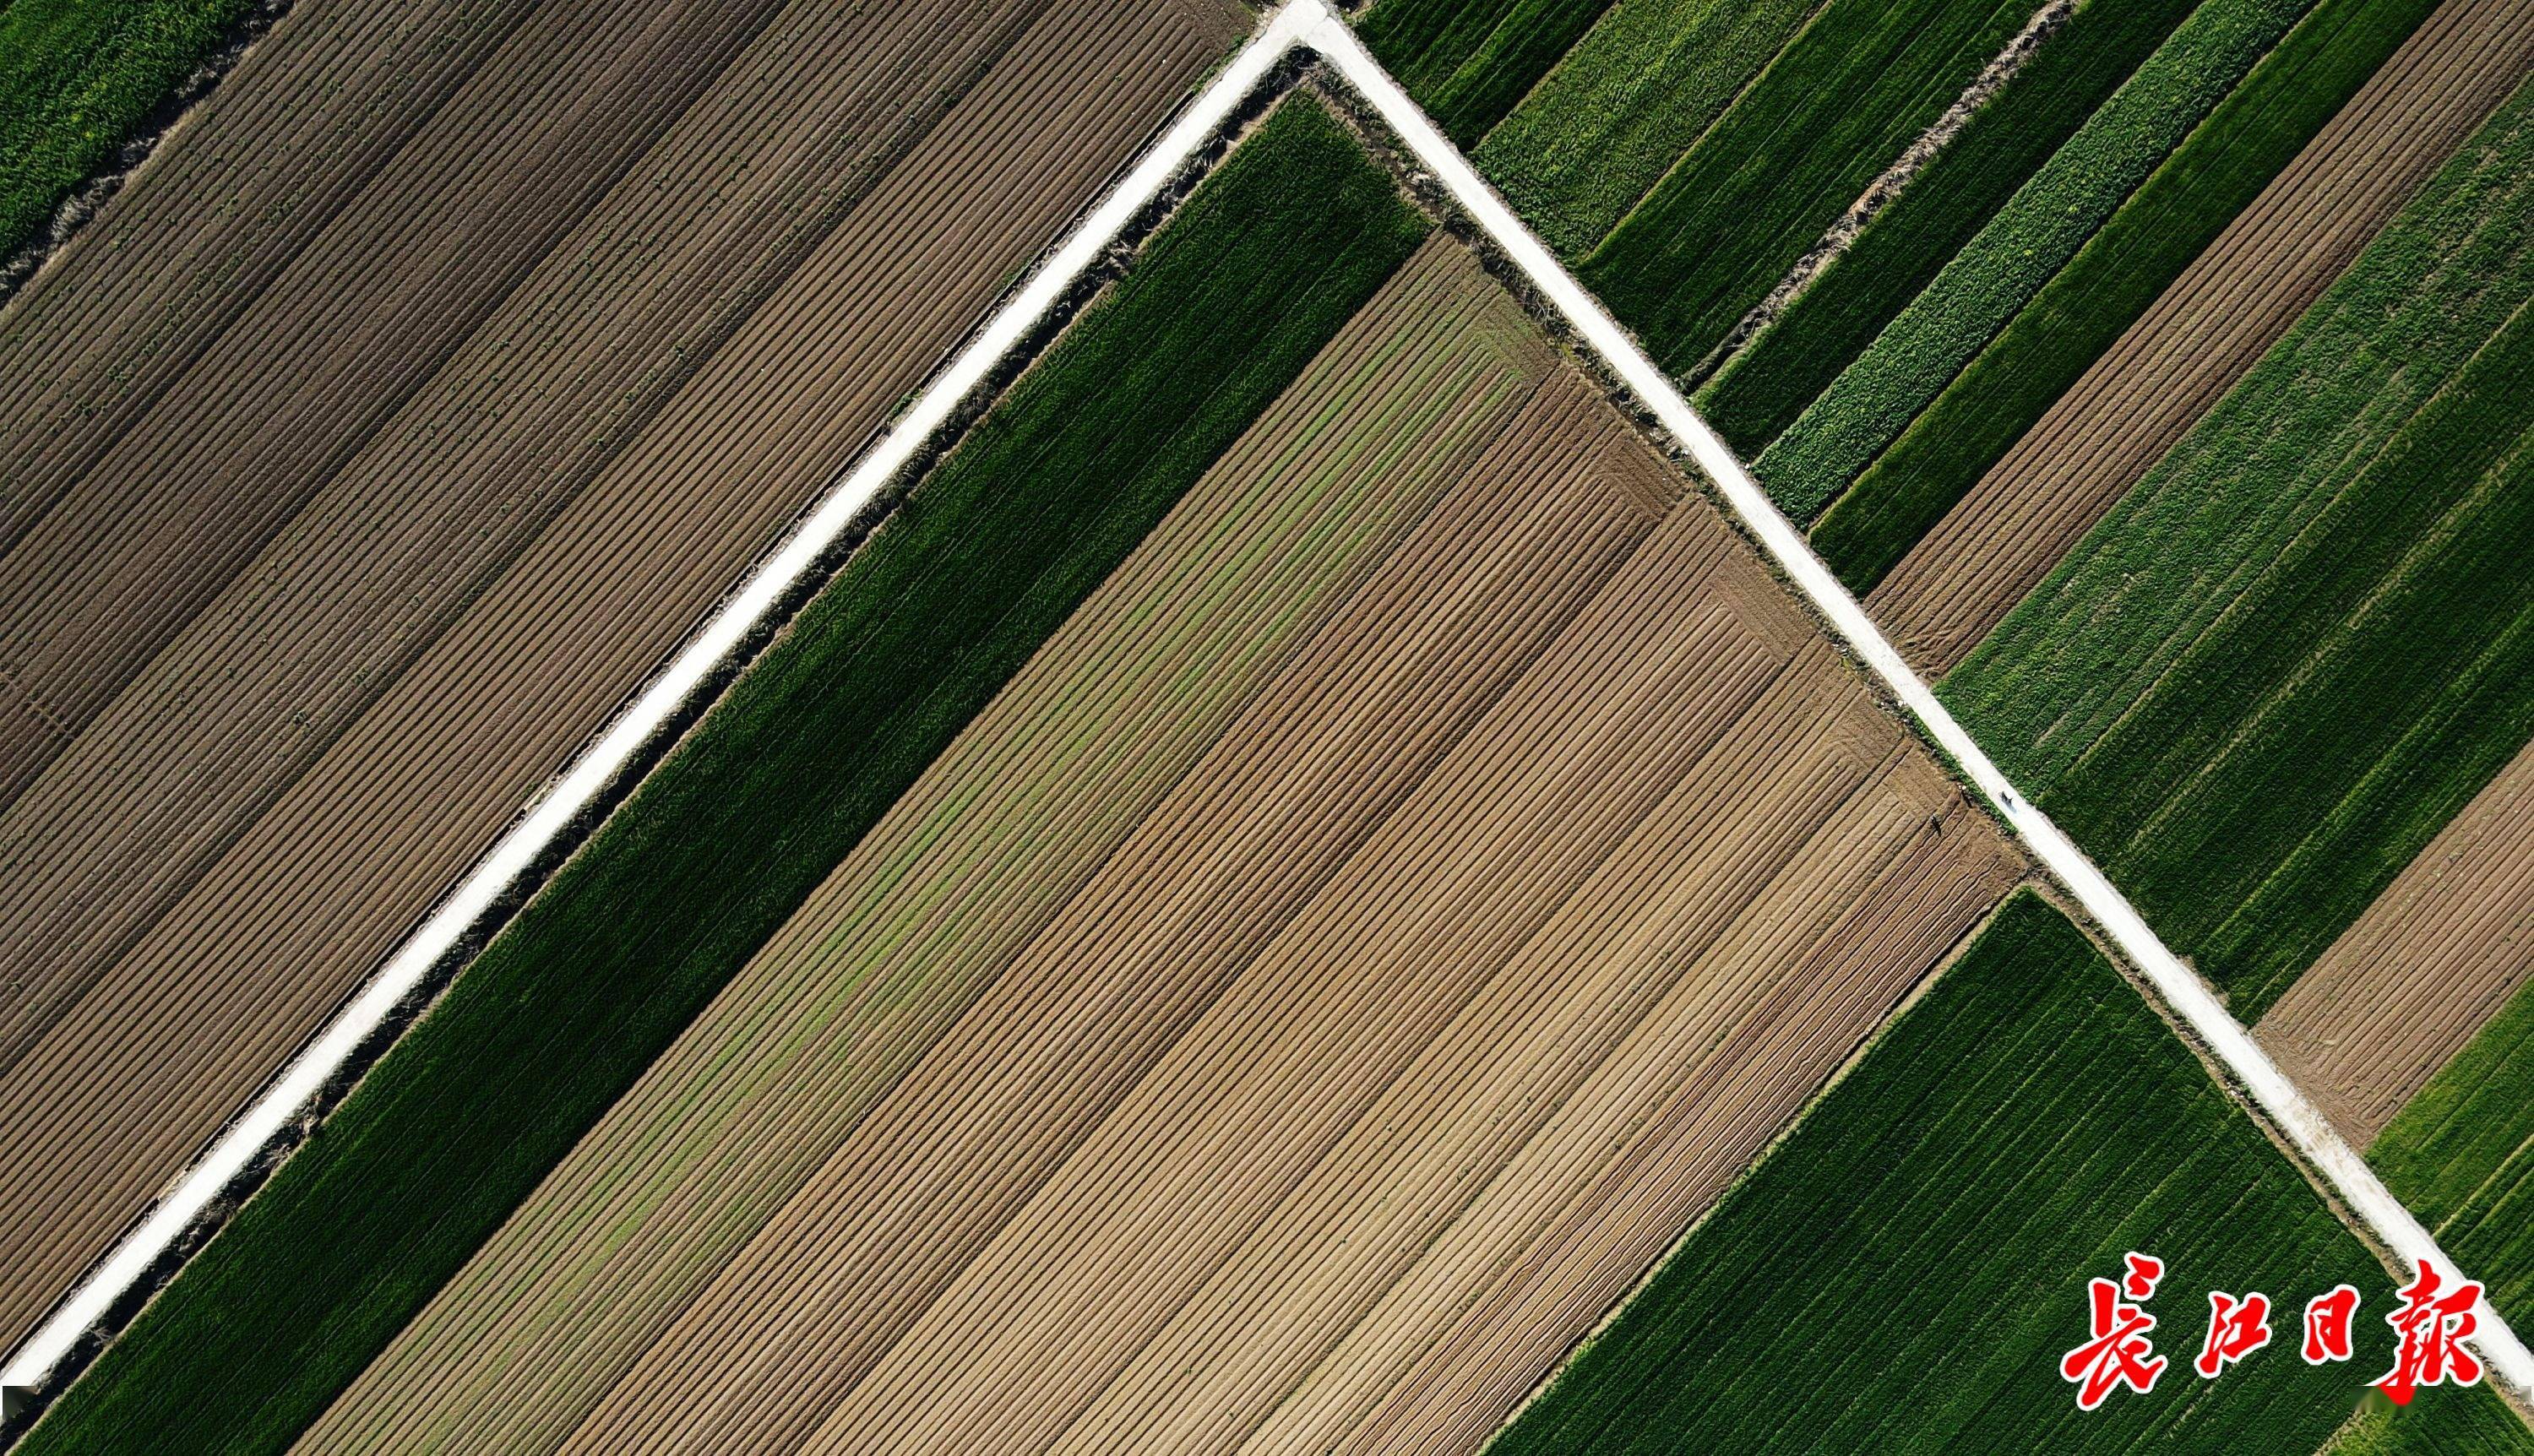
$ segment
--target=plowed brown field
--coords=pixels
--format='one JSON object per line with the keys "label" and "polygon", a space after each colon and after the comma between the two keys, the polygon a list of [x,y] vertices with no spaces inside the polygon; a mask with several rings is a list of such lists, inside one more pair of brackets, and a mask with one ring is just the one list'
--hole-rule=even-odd
{"label": "plowed brown field", "polygon": [[1475,1446],[2020,874],[2020,861],[1897,726],[1743,543],[1554,357],[1466,254],[1439,240],[1408,266],[305,1439],[308,1450],[869,1448],[963,1451]]}
{"label": "plowed brown field", "polygon": [[2359,1147],[2369,1145],[2407,1101],[2469,1041],[2534,972],[2534,746],[2512,759],[2265,1014],[2255,1031],[2273,1056]]}
{"label": "plowed brown field", "polygon": [[[5,438],[30,457],[0,576],[7,676],[25,712],[0,762],[17,794],[0,823],[0,1122],[13,1129],[0,1164],[15,1215],[0,1236],[0,1345],[14,1339],[365,973],[881,423],[1247,24],[1236,9],[1195,0],[1110,0],[1084,8],[931,0],[906,7],[544,7],[481,45],[471,23],[433,14],[400,41],[379,16],[320,5],[294,14],[6,316],[13,376],[56,382],[11,398]],[[415,75],[365,66],[366,46],[425,53]],[[339,126],[295,155],[294,120]]]}
{"label": "plowed brown field", "polygon": [[2445,0],[2308,146],[1870,594],[1867,603],[1913,665],[1932,678],[1956,666],[2328,285],[2410,196],[2534,66],[2534,0]]}

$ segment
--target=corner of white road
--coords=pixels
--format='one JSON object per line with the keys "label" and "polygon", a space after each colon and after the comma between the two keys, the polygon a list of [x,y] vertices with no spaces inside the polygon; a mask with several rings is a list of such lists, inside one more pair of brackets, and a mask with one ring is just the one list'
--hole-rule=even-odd
{"label": "corner of white road", "polygon": [[[1572,276],[1322,0],[1289,0],[1284,13],[1307,12],[1302,37],[1360,95],[1623,386],[1682,444],[1751,532],[1839,635],[2024,839],[2035,857],[2090,916],[2358,1218],[2414,1274],[2428,1260],[2447,1279],[2467,1277],[2201,979],[2177,958],[2092,862],[2008,779],[1899,652],[1729,449],[1593,296]],[[2534,1358],[2485,1296],[2469,1341],[2519,1405],[2534,1409]]]}

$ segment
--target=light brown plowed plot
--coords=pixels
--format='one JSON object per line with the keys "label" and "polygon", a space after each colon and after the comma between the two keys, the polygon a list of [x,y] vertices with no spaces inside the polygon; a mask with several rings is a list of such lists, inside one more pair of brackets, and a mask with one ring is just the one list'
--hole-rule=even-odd
{"label": "light brown plowed plot", "polygon": [[1912,663],[1932,678],[1956,666],[2328,285],[2415,190],[2534,66],[2534,0],[2445,0],[2308,146],[1868,596],[1868,605]]}
{"label": "light brown plowed plot", "polygon": [[2523,751],[2455,818],[2263,1017],[2255,1032],[2283,1066],[2360,1148],[2372,1142],[2404,1104],[2469,1041],[2534,972],[2534,746]]}
{"label": "light brown plowed plot", "polygon": [[[93,455],[146,472],[140,555],[115,555],[97,590],[147,589],[194,540],[266,538],[0,817],[0,1123],[13,1129],[0,1161],[15,1215],[0,1236],[0,1345],[10,1344],[438,897],[531,794],[655,666],[1155,126],[1227,42],[1237,17],[1165,0],[1061,7],[939,2],[874,10],[797,5],[762,27],[588,206],[461,330],[447,320],[448,355],[340,448],[320,440],[344,404],[286,368],[258,395],[177,369],[160,394],[199,412],[143,451],[154,409]],[[187,514],[192,470],[156,475],[166,452],[218,446],[260,458],[262,429],[288,441],[290,469],[324,467],[305,489],[243,473],[231,505],[271,486],[306,496],[283,519]],[[667,7],[638,7],[646,19],[582,37],[575,66],[691,65],[713,47]],[[331,323],[305,294],[294,326],[330,337],[345,396],[378,397],[365,359],[396,342]],[[291,264],[200,348],[214,357],[298,276]],[[384,284],[365,305],[376,320],[443,305]],[[38,526],[103,487],[88,467]],[[113,238],[111,213],[83,235],[88,248]],[[409,171],[388,167],[370,185],[393,190]],[[254,420],[260,402],[308,414]],[[532,147],[521,165],[565,165]]]}
{"label": "light brown plowed plot", "polygon": [[[1994,831],[1907,741],[1749,551],[1702,502],[1671,509],[1673,479],[1452,244],[1433,242],[1223,463],[305,1440],[308,1450],[450,1448],[1166,1450],[1435,1438],[1470,1447],[1554,1364],[2020,872]],[[1110,780],[1049,758],[1050,740],[1099,739],[1136,685],[1093,668],[1140,652],[1176,681],[1209,681],[1211,658],[1112,634],[1221,519],[1294,511],[1343,491],[1420,517],[1393,541],[1356,530],[1367,571],[1237,706],[1168,743],[1123,739]]]}

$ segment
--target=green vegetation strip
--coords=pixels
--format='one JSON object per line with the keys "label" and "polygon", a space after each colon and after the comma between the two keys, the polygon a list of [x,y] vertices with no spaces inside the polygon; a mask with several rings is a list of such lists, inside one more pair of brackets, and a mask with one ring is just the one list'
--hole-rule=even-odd
{"label": "green vegetation strip", "polygon": [[79,187],[109,169],[121,149],[180,84],[210,60],[250,8],[249,0],[11,0],[0,8],[0,259],[13,255],[43,231],[57,208]]}
{"label": "green vegetation strip", "polygon": [[2037,0],[1832,0],[1576,271],[1665,369],[1677,373],[1697,365],[1895,159],[1943,113],[2030,18]]}
{"label": "green vegetation strip", "polygon": [[1754,463],[1754,472],[1792,517],[1808,520],[1854,479],[2082,247],[2294,25],[2310,0],[2205,0],[1962,249]]}
{"label": "green vegetation strip", "polygon": [[1997,94],[1988,99],[1947,146],[1765,332],[1732,356],[1697,399],[1706,418],[1746,458],[1761,453],[1846,367],[2004,204],[2190,14],[2199,0],[2086,0]]}
{"label": "green vegetation strip", "polygon": [[2434,0],[2323,0],[1969,364],[1937,396],[1816,525],[1812,542],[1852,590],[1867,591],[1978,481],[2331,118],[2434,7]]}
{"label": "green vegetation strip", "polygon": [[1365,45],[1459,147],[1469,149],[1495,126],[1593,25],[1612,0],[1381,0],[1358,25]]}
{"label": "green vegetation strip", "polygon": [[2491,1299],[2514,1324],[2534,1320],[2534,985],[2528,985],[2407,1104],[2371,1148],[2368,1157],[2389,1188],[2414,1211],[2468,1272],[2485,1282]]}
{"label": "green vegetation strip", "polygon": [[413,1314],[1027,658],[1413,250],[1429,228],[1320,106],[1292,102],[1225,162],[1125,276],[945,459],[684,743],[37,1427],[26,1452],[272,1450],[286,1444]]}
{"label": "green vegetation strip", "polygon": [[2011,775],[2089,851],[2176,948],[2225,989],[2242,1020],[2258,1016],[2534,733],[2534,575],[2524,567],[2534,533],[2534,91],[2515,97],[2276,346],[1950,678],[1941,692]]}
{"label": "green vegetation strip", "polygon": [[1796,34],[1823,0],[1622,0],[1478,147],[1472,157],[1549,245],[1570,261],[1586,256],[1663,177]]}
{"label": "green vegetation strip", "polygon": [[[2207,1451],[2312,1453],[2357,1410],[2365,1384],[2390,1365],[2389,1284],[2382,1268],[2103,956],[2058,912],[2025,890],[2009,901],[1968,951],[1681,1245],[1613,1323],[1495,1443],[1496,1456],[1681,1451]],[[2131,1248],[2163,1257],[2168,1271],[2145,1308],[2158,1317],[2155,1348],[2172,1363],[2148,1396],[2118,1390],[2096,1412],[2081,1412],[2057,1362],[2086,1337],[2086,1280],[2115,1274]],[[2261,1291],[2272,1298],[2272,1344],[2211,1381],[2189,1368],[2208,1320],[2208,1291]],[[2309,1367],[2296,1351],[2303,1301],[2345,1280],[2363,1291],[2353,1362]],[[2422,1393],[2406,1416],[2488,1397],[2436,1388]]]}
{"label": "green vegetation strip", "polygon": [[2534,1451],[2534,1433],[2486,1386],[2466,1392],[2440,1392],[2442,1399],[2418,1398],[2411,1408],[2399,1409],[2380,1396],[2368,1396],[2357,1418],[2325,1449],[2328,1456],[2526,1456]]}

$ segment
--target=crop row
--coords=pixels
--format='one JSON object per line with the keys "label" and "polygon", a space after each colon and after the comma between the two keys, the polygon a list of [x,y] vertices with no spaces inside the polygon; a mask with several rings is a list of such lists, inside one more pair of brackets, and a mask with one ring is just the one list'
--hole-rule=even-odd
{"label": "crop row", "polygon": [[109,168],[129,137],[143,127],[175,88],[205,64],[250,8],[251,0],[23,0],[0,9],[0,261],[35,239],[62,201],[84,183]]}
{"label": "crop row", "polygon": [[1942,687],[1998,760],[2097,858],[2175,945],[2231,994],[2238,1015],[2251,1020],[2346,926],[2534,732],[2534,579],[2522,571],[2522,544],[2533,530],[2534,394],[2523,383],[2534,358],[2534,232],[2523,225],[2534,181],[2534,91],[2512,100],[2303,320]]}
{"label": "crop row", "polygon": [[2205,0],[1997,213],[1797,419],[1755,460],[1755,472],[1789,516],[1807,521],[1847,485],[2076,253],[2295,24],[2308,0]]}
{"label": "crop row", "polygon": [[1386,179],[1317,108],[1287,107],[1209,180],[1132,269],[923,483],[694,732],[35,1430],[28,1450],[159,1449],[265,1447],[286,1441],[431,1295],[1052,631],[1390,273],[1427,230]]}
{"label": "crop row", "polygon": [[1746,458],[1758,455],[1834,380],[2193,10],[2200,0],[2097,0],[2078,7],[2062,28],[2047,37],[2011,84],[1980,108],[1894,201],[1884,208],[1762,334],[1731,355],[1696,397],[1705,418]]}
{"label": "crop row", "polygon": [[[1833,502],[1813,529],[1814,544],[1853,589],[1869,589],[2084,372],[2332,117],[2433,7],[2432,0],[2323,0],[2120,206],[2062,267],[2024,273],[2016,249],[2040,245],[2039,237],[2001,236],[1990,269],[2020,277],[2020,308],[2009,317],[1974,310],[1955,335],[1938,331],[1917,349],[1871,350],[1854,366],[1859,376],[1813,406],[1832,411],[1840,394],[1900,404],[1871,419],[1859,446],[1802,467],[1781,455],[1786,490],[1803,505]],[[2052,218],[2039,216],[2032,230],[2065,238]]]}
{"label": "crop row", "polygon": [[[2362,1317],[2351,1363],[2310,1367],[2293,1350],[2301,1302],[2346,1280],[2374,1314],[2390,1299],[2384,1271],[2132,989],[2063,915],[2027,891],[2010,899],[1966,952],[1668,1258],[1645,1290],[1495,1444],[1499,1456],[1574,1451],[1654,1452],[1727,1443],[1735,1450],[2132,1450],[2188,1435],[2191,1449],[2311,1453],[2344,1422],[2392,1348],[2383,1322]],[[2150,1302],[2156,1347],[2172,1364],[2148,1396],[2119,1390],[2096,1412],[2081,1412],[2057,1361],[2085,1337],[2086,1280],[2115,1273],[2130,1248],[2163,1257],[2168,1269]],[[2212,1382],[2190,1370],[2213,1290],[2267,1293],[2281,1337]],[[2484,1392],[2426,1391],[2403,1421],[2405,1438],[2461,1426],[2505,1433],[2492,1450],[2534,1449],[2531,1436]]]}
{"label": "crop row", "polygon": [[1907,146],[1939,118],[2031,17],[2028,0],[1833,0],[1575,270],[1639,337],[1655,360],[1675,373],[1697,366]]}

